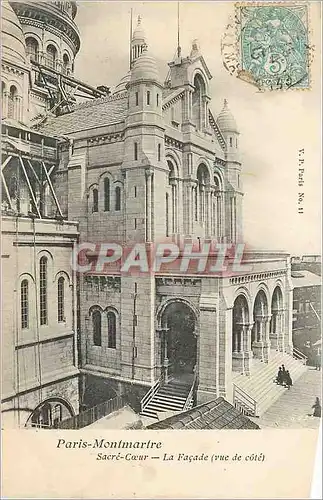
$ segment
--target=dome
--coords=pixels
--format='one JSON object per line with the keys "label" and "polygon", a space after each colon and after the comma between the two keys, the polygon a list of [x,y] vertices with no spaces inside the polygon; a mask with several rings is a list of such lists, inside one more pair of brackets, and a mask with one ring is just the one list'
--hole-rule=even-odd
{"label": "dome", "polygon": [[131,81],[144,80],[150,80],[159,81],[159,74],[156,61],[154,57],[146,50],[142,52],[139,58],[134,61],[133,67],[131,71]]}
{"label": "dome", "polygon": [[115,94],[126,90],[126,85],[130,82],[131,76],[131,71],[129,70],[127,74],[123,76],[123,77],[120,81],[116,86],[113,92],[113,94]]}
{"label": "dome", "polygon": [[231,112],[228,106],[227,100],[225,98],[224,102],[224,106],[220,114],[217,119],[217,123],[219,127],[222,132],[232,132],[239,133],[237,125],[232,113]]}
{"label": "dome", "polygon": [[26,64],[26,48],[24,34],[17,16],[8,2],[2,2],[2,33],[1,37],[2,45],[2,56],[4,60],[18,64]]}

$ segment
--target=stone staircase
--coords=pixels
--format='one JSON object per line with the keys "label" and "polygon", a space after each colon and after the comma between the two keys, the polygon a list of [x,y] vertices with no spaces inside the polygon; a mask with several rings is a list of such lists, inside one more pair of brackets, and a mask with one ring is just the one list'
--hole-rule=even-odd
{"label": "stone staircase", "polygon": [[[183,411],[186,402],[191,390],[191,385],[186,383],[182,383],[178,381],[172,380],[170,382],[160,387],[157,391],[141,411],[140,415],[151,418],[160,419],[159,413],[165,413],[165,417],[167,412],[176,412]],[[188,410],[193,404],[192,400],[187,408]]]}
{"label": "stone staircase", "polygon": [[275,383],[274,381],[277,375],[279,366],[283,364],[290,374],[294,383],[307,369],[306,365],[300,360],[288,354],[279,352],[272,350],[269,363],[262,362],[257,359],[253,359],[252,372],[249,376],[238,374],[234,375],[233,379],[234,387],[234,405],[243,413],[252,416],[260,416],[288,389]]}

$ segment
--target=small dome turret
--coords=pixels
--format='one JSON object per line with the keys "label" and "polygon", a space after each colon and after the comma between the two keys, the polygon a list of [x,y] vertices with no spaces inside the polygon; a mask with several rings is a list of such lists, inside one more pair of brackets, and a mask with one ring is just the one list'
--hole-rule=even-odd
{"label": "small dome turret", "polygon": [[17,16],[8,2],[3,2],[2,7],[2,32],[1,36],[2,46],[2,57],[9,62],[24,64],[26,63],[26,46],[23,31]]}
{"label": "small dome turret", "polygon": [[131,73],[131,82],[142,80],[150,80],[159,82],[159,74],[156,61],[154,57],[146,50],[144,50],[138,59],[134,62],[133,67]]}
{"label": "small dome turret", "polygon": [[239,133],[237,125],[235,119],[228,106],[228,102],[225,98],[223,108],[217,119],[217,123],[222,133],[223,132],[230,132]]}

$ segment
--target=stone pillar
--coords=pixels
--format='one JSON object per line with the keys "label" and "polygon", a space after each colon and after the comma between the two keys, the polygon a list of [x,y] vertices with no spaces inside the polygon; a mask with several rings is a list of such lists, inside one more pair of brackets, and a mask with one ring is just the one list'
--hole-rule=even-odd
{"label": "stone pillar", "polygon": [[206,217],[205,232],[206,236],[211,236],[212,234],[212,191],[210,187],[206,188]]}
{"label": "stone pillar", "polygon": [[270,349],[271,345],[270,336],[270,325],[271,315],[268,315],[264,317],[264,333],[263,340],[264,346],[263,350],[264,356],[264,360],[267,364],[268,363],[270,358]]}
{"label": "stone pillar", "polygon": [[244,372],[246,375],[250,375],[252,366],[252,362],[253,354],[251,347],[251,335],[253,324],[254,323],[250,323],[248,324],[244,324],[242,328],[243,328],[243,340],[244,362]]}
{"label": "stone pillar", "polygon": [[271,347],[277,351],[284,352],[285,348],[284,330],[283,326],[284,322],[284,309],[277,309],[272,311],[272,316],[270,336]]}
{"label": "stone pillar", "polygon": [[264,362],[264,341],[265,333],[264,335],[265,325],[265,317],[263,316],[256,315],[254,319],[255,319],[254,328],[255,326],[255,341],[253,342],[252,349],[255,358],[259,359]]}
{"label": "stone pillar", "polygon": [[211,280],[206,280],[202,285],[203,289],[201,294],[199,308],[200,312],[199,323],[198,341],[199,345],[197,354],[198,386],[197,396],[198,404],[215,399],[219,396],[219,338],[218,305],[218,298],[217,294],[211,291],[213,285]]}
{"label": "stone pillar", "polygon": [[2,117],[5,118],[8,116],[8,106],[9,94],[6,90],[3,94],[2,109]]}
{"label": "stone pillar", "polygon": [[166,384],[169,382],[169,362],[167,350],[168,346],[168,335],[169,329],[166,327],[162,327],[157,330],[161,337],[163,341],[161,344],[161,348],[164,351],[160,353],[162,362],[161,371],[162,382]]}
{"label": "stone pillar", "polygon": [[232,346],[233,351],[232,354],[232,370],[236,372],[240,372],[241,374],[245,374],[244,365],[244,326],[246,325],[240,323],[235,325],[235,331],[232,331],[232,341],[233,339]]}

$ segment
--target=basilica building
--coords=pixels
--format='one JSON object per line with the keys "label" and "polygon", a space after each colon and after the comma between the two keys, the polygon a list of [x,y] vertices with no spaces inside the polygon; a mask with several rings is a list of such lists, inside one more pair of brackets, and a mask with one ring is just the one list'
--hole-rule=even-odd
{"label": "basilica building", "polygon": [[[176,57],[170,61],[166,79],[162,82],[139,18],[132,35],[130,68],[115,88],[82,86],[83,96],[91,92],[94,99],[71,102],[72,91],[62,88],[60,75],[70,78],[63,85],[76,86],[73,60],[79,48],[79,35],[74,21],[76,2],[52,2],[50,9],[66,8],[63,19],[66,25],[60,44],[39,35],[39,27],[30,33],[31,2],[10,2],[22,23],[20,29],[15,16],[13,24],[20,34],[19,55],[24,45],[36,61],[30,66],[19,60],[22,90],[25,70],[44,76],[44,105],[29,87],[29,100],[38,110],[28,126],[22,124],[26,107],[10,97],[11,82],[5,81],[7,119],[20,120],[19,138],[8,140],[12,147],[23,142],[23,137],[38,138],[42,155],[48,154],[50,144],[56,156],[48,166],[30,150],[26,159],[20,149],[14,158],[25,170],[19,191],[10,184],[15,166],[9,161],[4,193],[12,215],[7,215],[13,228],[11,251],[18,246],[16,228],[21,219],[23,200],[26,206],[23,219],[30,231],[23,244],[35,247],[35,224],[50,224],[53,232],[39,231],[39,248],[36,252],[36,276],[30,271],[30,280],[41,279],[39,287],[32,285],[36,308],[35,317],[29,328],[38,332],[34,344],[39,349],[44,303],[42,255],[48,254],[54,303],[58,306],[57,319],[52,312],[53,330],[52,345],[61,344],[63,353],[55,358],[68,387],[68,369],[78,372],[80,408],[93,406],[118,394],[129,395],[143,415],[154,418],[166,411],[179,411],[222,396],[247,415],[260,415],[281,395],[281,388],[271,383],[281,362],[293,370],[295,380],[304,370],[303,357],[292,345],[292,287],[289,254],[281,252],[244,250],[244,262],[248,266],[238,273],[152,272],[142,275],[107,270],[99,272],[97,268],[78,274],[67,268],[67,260],[53,255],[61,248],[71,256],[74,242],[96,245],[113,242],[129,249],[135,242],[150,245],[155,243],[198,244],[200,249],[208,241],[235,245],[243,242],[243,203],[242,166],[239,148],[239,128],[225,98],[220,116],[213,115],[210,82],[212,77],[197,41],[193,41],[190,53],[185,57],[178,46]],[[24,275],[18,272],[15,278],[15,304],[18,336],[15,341],[8,330],[8,351],[14,357],[24,336],[23,318],[26,313]],[[65,330],[60,330],[59,308],[63,298],[59,283],[62,275],[70,285],[63,299],[67,317],[74,317],[74,323],[63,322]],[[50,401],[49,395],[38,389],[40,409]],[[32,172],[43,179],[40,190],[32,187]],[[53,53],[48,51],[51,44],[56,47],[55,72],[48,65],[53,64]],[[94,251],[85,254],[89,263],[95,262],[99,255]],[[73,397],[56,385],[57,398]],[[65,341],[74,339],[68,363]],[[39,367],[47,360],[46,354],[37,358]],[[24,370],[34,362],[34,358],[26,358]],[[59,96],[54,103],[52,85]],[[10,155],[9,145],[4,162]]]}

